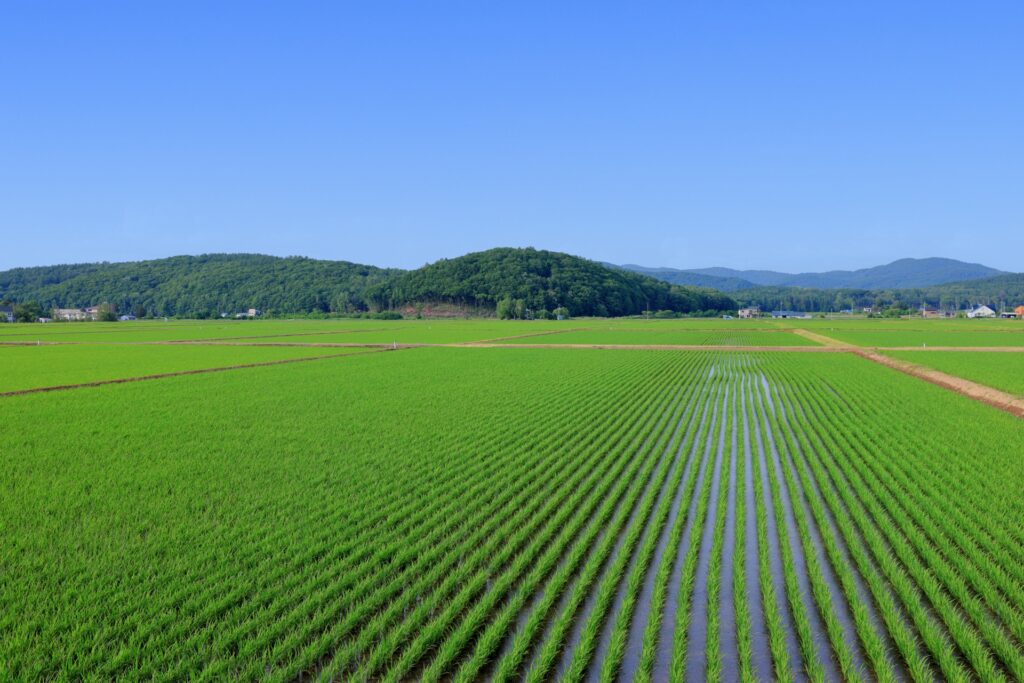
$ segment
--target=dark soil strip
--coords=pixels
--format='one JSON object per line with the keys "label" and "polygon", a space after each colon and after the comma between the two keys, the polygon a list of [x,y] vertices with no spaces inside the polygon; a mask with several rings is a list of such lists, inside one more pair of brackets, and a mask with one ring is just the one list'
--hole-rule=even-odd
{"label": "dark soil strip", "polygon": [[[766,524],[772,580],[780,618],[786,634],[786,642],[792,674],[798,680],[807,680],[793,618],[786,595],[786,590],[780,546],[782,539],[776,524],[768,477],[768,464],[764,444],[768,437],[763,435],[767,426],[758,419],[757,411],[753,411],[752,418],[759,437],[755,439],[758,455],[758,468],[761,492],[766,510]],[[752,405],[761,404],[760,394],[757,388],[757,378],[753,377],[750,388]]]}
{"label": "dark soil strip", "polygon": [[746,398],[750,395],[751,376],[745,372],[741,386],[741,412],[743,424],[744,454],[744,501],[745,513],[744,550],[747,603],[751,619],[751,635],[752,665],[754,673],[758,680],[771,680],[773,665],[764,613],[759,578],[757,522],[754,482],[754,465],[751,438],[751,427]]}
{"label": "dark soil strip", "polygon": [[[694,486],[694,493],[687,512],[686,523],[678,546],[664,606],[664,611],[657,641],[655,662],[652,673],[652,681],[665,681],[669,679],[677,617],[678,596],[682,579],[682,569],[691,535],[696,532],[693,523],[707,472],[714,436],[709,428],[703,444],[694,441],[691,459],[698,450],[702,451],[700,458],[700,468]],[[701,429],[708,419],[713,420],[718,410],[716,401],[709,416],[706,406]]]}
{"label": "dark soil strip", "polygon": [[[868,671],[852,614],[846,602],[841,584],[833,569],[824,546],[821,535],[806,499],[807,494],[803,490],[795,464],[796,457],[803,458],[803,450],[795,438],[791,440],[782,439],[786,445],[784,458],[786,466],[792,471],[796,490],[789,492],[800,506],[808,527],[809,532],[823,579],[828,588],[832,601],[832,609],[843,630],[844,640],[850,652],[854,666],[863,674]],[[787,431],[796,434],[786,409],[785,400],[779,400],[778,405],[778,414],[780,422]],[[878,614],[871,609],[872,622],[877,625],[881,622]],[[866,588],[858,583],[858,588],[864,591],[859,594],[863,602],[867,595]],[[821,636],[828,639],[823,623]],[[835,529],[829,528],[826,533],[834,533]],[[871,605],[870,598],[864,604]]]}
{"label": "dark soil strip", "polygon": [[341,353],[321,356],[305,357],[236,365],[170,372],[150,375],[102,380],[76,384],[41,387],[4,392],[0,392],[0,398],[39,393],[43,393],[69,390],[160,379],[182,376],[279,365],[329,359],[347,356],[364,354]]}
{"label": "dark soil strip", "polygon": [[707,638],[707,616],[708,610],[707,587],[718,506],[725,503],[718,498],[726,437],[726,414],[728,410],[731,387],[727,385],[722,402],[718,433],[715,439],[715,457],[711,475],[710,495],[707,506],[698,553],[698,558],[694,580],[694,591],[691,604],[692,614],[688,625],[687,648],[685,667],[685,680],[697,682],[705,679],[707,668],[706,648]]}

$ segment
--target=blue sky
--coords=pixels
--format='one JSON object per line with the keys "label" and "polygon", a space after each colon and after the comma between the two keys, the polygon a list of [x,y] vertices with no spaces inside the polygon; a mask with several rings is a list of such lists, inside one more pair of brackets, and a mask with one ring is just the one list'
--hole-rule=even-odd
{"label": "blue sky", "polygon": [[492,246],[537,246],[609,261],[680,267],[720,265],[802,271],[870,266],[907,256],[948,256],[1024,271],[1024,3],[844,2],[529,3],[525,2],[66,3],[17,1],[0,8],[0,268],[93,260],[127,260],[220,251],[302,255],[408,268]]}

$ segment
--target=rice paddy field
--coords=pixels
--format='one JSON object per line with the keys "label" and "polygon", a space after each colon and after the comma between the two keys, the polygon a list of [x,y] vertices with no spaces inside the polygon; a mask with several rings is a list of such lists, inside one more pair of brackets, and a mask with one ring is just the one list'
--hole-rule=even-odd
{"label": "rice paddy field", "polygon": [[[773,321],[359,321],[0,325],[0,529],[0,680],[533,681],[1024,681],[1024,423],[1021,418],[840,348],[825,348]],[[960,377],[1017,391],[997,378],[1023,376],[1020,351],[893,352]],[[829,338],[865,334],[1014,335],[1014,328],[927,326],[897,328],[862,320],[844,333],[809,320],[806,329]],[[350,336],[367,348],[326,348],[312,344]]]}
{"label": "rice paddy field", "polygon": [[515,343],[640,345],[678,345],[683,346],[698,345],[749,346],[817,346],[817,343],[787,330],[771,329],[745,328],[737,324],[731,329],[673,329],[667,326],[663,328],[652,327],[640,328],[607,327],[602,329],[597,326],[589,328],[529,337],[521,337],[509,340]]}
{"label": "rice paddy field", "polygon": [[970,329],[952,331],[944,330],[887,330],[883,331],[828,329],[816,330],[817,332],[841,341],[859,346],[885,348],[912,347],[951,347],[955,348],[972,347],[1019,347],[1024,349],[1024,324],[1017,330],[990,329],[986,330]]}
{"label": "rice paddy field", "polygon": [[898,352],[888,351],[887,355],[931,368],[1005,391],[1024,399],[1024,353],[997,353],[950,351],[922,352],[914,351]]}
{"label": "rice paddy field", "polygon": [[133,378],[141,376],[222,368],[303,359],[325,358],[370,351],[364,348],[333,350],[314,347],[221,346],[149,345],[52,345],[0,346],[0,365],[4,370],[0,377],[0,392],[4,392]]}

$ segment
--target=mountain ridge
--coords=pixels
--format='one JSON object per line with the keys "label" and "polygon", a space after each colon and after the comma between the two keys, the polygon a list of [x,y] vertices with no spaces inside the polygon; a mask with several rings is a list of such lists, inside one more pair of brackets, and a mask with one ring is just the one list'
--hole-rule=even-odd
{"label": "mountain ridge", "polygon": [[1007,274],[1003,271],[980,264],[943,257],[903,258],[886,264],[854,270],[834,270],[818,272],[790,273],[768,270],[744,270],[721,267],[690,269],[652,268],[630,264],[619,267],[675,283],[703,282],[722,291],[738,291],[760,287],[800,287],[822,289],[902,289],[917,288],[989,278]]}

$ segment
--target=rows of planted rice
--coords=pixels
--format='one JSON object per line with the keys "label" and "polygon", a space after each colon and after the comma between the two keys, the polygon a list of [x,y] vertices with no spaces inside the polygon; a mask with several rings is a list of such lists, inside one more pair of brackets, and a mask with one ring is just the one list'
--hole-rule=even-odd
{"label": "rows of planted rice", "polygon": [[330,349],[310,347],[250,347],[161,345],[153,346],[75,344],[71,345],[56,345],[0,346],[0,393],[46,387],[63,386],[160,374],[273,362],[291,359],[311,358],[370,352],[370,349]]}
{"label": "rows of planted rice", "polygon": [[6,399],[0,475],[0,562],[0,657],[14,679],[94,677],[300,680],[842,680],[1018,680],[1024,677],[1024,498],[1024,434],[1017,419],[849,354],[420,348],[232,373]]}
{"label": "rows of planted rice", "polygon": [[116,323],[65,323],[0,325],[0,342],[23,342],[48,341],[102,343],[209,341],[249,343],[414,343],[445,343],[484,340],[572,329],[589,322],[532,320],[527,321],[469,320],[461,319],[417,320],[332,319],[328,320],[270,320],[164,321],[140,321]]}
{"label": "rows of planted rice", "polygon": [[1018,352],[942,351],[886,351],[886,355],[938,370],[949,374],[1002,390],[1020,397],[1024,397],[1024,353]]}
{"label": "rows of planted rice", "polygon": [[812,329],[819,331],[823,328],[832,328],[836,330],[859,331],[1020,331],[1024,325],[1019,319],[1008,319],[924,318],[920,317],[898,318],[863,317],[853,318],[839,318],[831,317],[827,314],[814,314],[820,316],[808,319],[786,319],[772,320],[771,324],[782,327]]}
{"label": "rows of planted rice", "polygon": [[541,336],[510,339],[512,343],[537,344],[629,345],[645,346],[650,345],[696,346],[713,345],[736,346],[819,346],[816,342],[786,330],[769,330],[743,327],[743,322],[738,321],[732,329],[679,329],[603,327],[595,326],[548,334]]}
{"label": "rows of planted rice", "polygon": [[0,341],[7,342],[44,341],[69,341],[94,343],[111,342],[139,342],[229,338],[287,334],[297,332],[313,332],[324,329],[329,325],[333,329],[348,329],[355,323],[367,326],[372,322],[378,327],[382,325],[382,321],[369,321],[237,320],[177,320],[171,321],[147,320],[111,323],[95,322],[53,322],[45,324],[16,324],[0,325]]}
{"label": "rows of planted rice", "polygon": [[841,328],[820,328],[815,331],[820,334],[840,341],[859,346],[887,348],[900,347],[1024,347],[1024,324],[1015,329],[987,328],[934,329],[892,330],[877,330],[871,329],[849,330]]}

